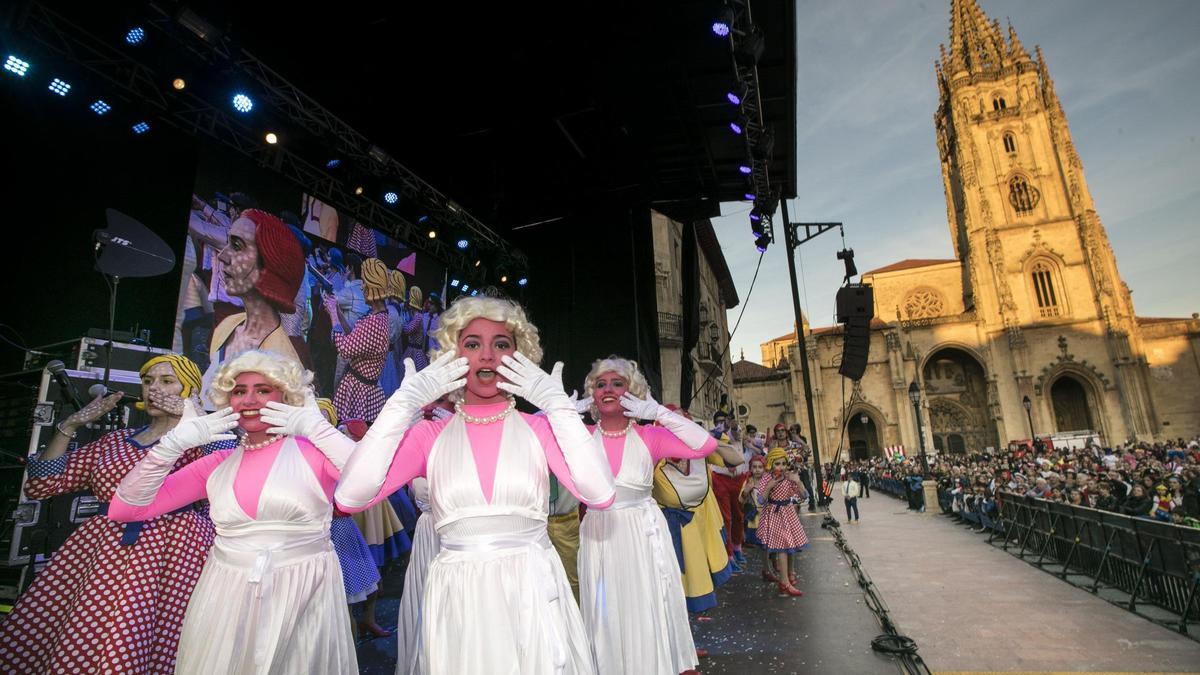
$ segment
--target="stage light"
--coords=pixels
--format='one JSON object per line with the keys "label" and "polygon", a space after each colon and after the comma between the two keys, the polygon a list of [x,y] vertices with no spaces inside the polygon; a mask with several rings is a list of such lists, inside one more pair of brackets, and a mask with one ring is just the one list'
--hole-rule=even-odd
{"label": "stage light", "polygon": [[431,229],[428,233],[428,238],[432,239],[436,239],[437,235],[437,234],[436,230]]}
{"label": "stage light", "polygon": [[726,37],[730,34],[734,19],[734,14],[732,9],[727,7],[713,23],[711,27],[713,33],[720,37]]}
{"label": "stage light", "polygon": [[748,165],[739,165],[739,171],[743,174],[748,175],[752,173],[752,168]]}
{"label": "stage light", "polygon": [[70,84],[58,78],[54,78],[51,82],[48,88],[50,91],[60,96],[64,96],[65,97],[71,88]]}
{"label": "stage light", "polygon": [[111,110],[111,106],[102,100],[97,100],[88,107],[98,115],[103,115],[107,113]]}
{"label": "stage light", "polygon": [[254,108],[254,102],[250,97],[242,93],[236,93],[232,99],[232,104],[235,110],[240,113],[248,113]]}
{"label": "stage light", "polygon": [[463,238],[457,239],[456,245],[458,249],[463,250],[467,249],[469,246],[469,240]]}
{"label": "stage light", "polygon": [[730,122],[729,126],[732,132],[738,135],[742,135],[744,128],[742,124],[735,120]]}
{"label": "stage light", "polygon": [[768,247],[771,242],[769,236],[764,234],[757,238],[755,243],[756,249],[761,253],[765,253]]}
{"label": "stage light", "polygon": [[524,277],[523,277],[519,279],[518,279],[517,283],[518,285],[523,287],[527,285],[528,283],[528,279]]}
{"label": "stage light", "polygon": [[450,284],[450,286],[454,288],[458,288],[460,283],[458,279],[451,279]]}
{"label": "stage light", "polygon": [[761,221],[761,216],[760,212],[756,209],[750,211],[749,218],[752,222],[757,222]]}
{"label": "stage light", "polygon": [[755,194],[750,192],[746,192],[745,194],[744,192],[744,199],[748,201],[753,201],[757,198]]}
{"label": "stage light", "polygon": [[749,86],[743,82],[734,90],[727,93],[727,99],[732,104],[739,107],[749,94]]}
{"label": "stage light", "polygon": [[269,144],[274,145],[278,143],[278,136],[273,132],[268,132],[265,136],[265,141]]}
{"label": "stage light", "polygon": [[187,85],[185,80],[182,78],[175,78],[172,83],[173,88],[176,90],[181,91],[185,89]]}
{"label": "stage light", "polygon": [[417,222],[418,224],[422,224],[428,220],[430,216],[426,215],[421,215],[423,216],[418,217]]}
{"label": "stage light", "polygon": [[478,290],[472,290],[470,294],[473,297],[478,295]]}
{"label": "stage light", "polygon": [[130,45],[137,45],[143,42],[146,35],[144,29],[140,27],[134,27],[127,32],[125,36],[125,41]]}
{"label": "stage light", "polygon": [[362,195],[365,189],[361,186],[357,186],[354,191],[355,195]]}
{"label": "stage light", "polygon": [[150,126],[146,121],[142,121],[133,125],[132,129],[134,133],[140,135],[145,133],[150,130]]}
{"label": "stage light", "polygon": [[853,249],[843,249],[836,254],[837,259],[842,260],[845,268],[845,279],[847,282],[850,278],[858,275],[857,267],[854,261],[854,253]]}
{"label": "stage light", "polygon": [[8,55],[4,65],[4,69],[20,77],[24,77],[31,64],[13,55]]}
{"label": "stage light", "polygon": [[479,268],[482,262],[482,260],[481,259],[476,259],[474,263],[474,267]]}
{"label": "stage light", "polygon": [[461,289],[464,293],[465,292],[469,290],[469,285],[465,283],[463,283]]}
{"label": "stage light", "polygon": [[327,169],[335,169],[340,166],[342,160],[334,158],[328,161],[326,164]]}
{"label": "stage light", "polygon": [[398,202],[399,198],[398,194],[394,192],[390,191],[384,194],[384,200],[389,204],[395,204]]}
{"label": "stage light", "polygon": [[502,275],[500,278],[501,283],[507,283],[508,279],[507,275]]}

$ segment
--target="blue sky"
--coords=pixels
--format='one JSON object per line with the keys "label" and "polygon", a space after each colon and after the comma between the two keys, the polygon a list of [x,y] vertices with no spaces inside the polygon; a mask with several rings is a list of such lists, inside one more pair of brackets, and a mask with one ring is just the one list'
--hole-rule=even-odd
{"label": "blue sky", "polygon": [[[1200,310],[1200,236],[1195,231],[1200,214],[1200,2],[1188,0],[979,0],[984,13],[1003,22],[1008,16],[1029,52],[1040,43],[1065,111],[1098,210],[1140,316],[1187,316]],[[948,42],[950,0],[859,0],[837,3],[797,0],[798,127],[797,132],[798,198],[788,206],[793,221],[842,221],[861,272],[907,258],[952,258],[932,118],[938,96],[933,67],[939,43]],[[785,248],[777,225],[778,243],[768,250],[742,322],[732,341],[732,357],[760,361],[759,343],[793,330]],[[842,269],[834,254],[842,245],[835,231],[806,244],[801,250],[801,300],[813,326],[830,325]],[[741,299],[745,302],[758,259],[747,223],[748,204],[729,203],[714,224]],[[741,310],[740,306],[728,314],[731,329]]]}

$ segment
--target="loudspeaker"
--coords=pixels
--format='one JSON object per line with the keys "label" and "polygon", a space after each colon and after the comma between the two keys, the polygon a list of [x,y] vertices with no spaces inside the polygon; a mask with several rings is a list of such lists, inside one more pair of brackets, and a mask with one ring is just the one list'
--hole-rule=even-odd
{"label": "loudspeaker", "polygon": [[866,317],[868,320],[873,317],[873,289],[870,285],[858,284],[852,284],[840,288],[836,296],[837,321],[844,324],[850,317]]}
{"label": "loudspeaker", "polygon": [[873,316],[873,289],[870,285],[854,284],[839,289],[836,298],[838,321],[844,324],[842,361],[838,373],[853,380],[859,380],[863,376],[868,361],[870,342],[870,323]]}

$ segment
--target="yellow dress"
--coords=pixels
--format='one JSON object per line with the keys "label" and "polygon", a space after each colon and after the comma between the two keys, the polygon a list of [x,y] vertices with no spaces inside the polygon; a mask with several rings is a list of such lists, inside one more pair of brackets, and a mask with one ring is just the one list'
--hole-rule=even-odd
{"label": "yellow dress", "polygon": [[720,458],[714,453],[703,460],[689,460],[686,473],[664,460],[659,462],[654,471],[652,495],[661,507],[675,509],[684,509],[692,514],[692,520],[679,530],[683,557],[682,579],[688,610],[692,612],[702,612],[716,606],[715,588],[727,582],[732,573],[724,545],[723,532],[723,519],[716,499],[711,489],[711,477],[706,464],[720,464]]}

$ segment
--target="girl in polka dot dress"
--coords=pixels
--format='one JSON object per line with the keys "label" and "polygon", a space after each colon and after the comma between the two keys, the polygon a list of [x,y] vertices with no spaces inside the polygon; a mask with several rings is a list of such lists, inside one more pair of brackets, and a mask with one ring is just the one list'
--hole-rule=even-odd
{"label": "girl in polka dot dress", "polygon": [[345,332],[346,323],[333,296],[327,296],[325,305],[333,326],[332,339],[338,354],[346,359],[348,364],[342,379],[338,382],[333,401],[339,416],[344,419],[355,418],[373,422],[384,405],[385,395],[378,383],[386,361],[390,354],[390,322],[385,303],[390,291],[387,268],[378,258],[372,258],[364,261],[361,267],[364,296],[371,311],[356,323],[349,333]]}
{"label": "girl in polka dot dress", "polygon": [[757,534],[775,564],[780,596],[800,597],[803,593],[795,588],[796,578],[793,564],[789,564],[793,555],[808,547],[809,543],[796,509],[796,503],[807,497],[796,473],[788,468],[786,452],[783,448],[774,448],[767,455],[766,461],[768,469],[759,479],[755,489],[755,497],[760,508]]}
{"label": "girl in polka dot dress", "polygon": [[[118,524],[102,514],[88,519],[67,539],[0,627],[0,673],[173,673],[177,644],[188,600],[197,581],[215,534],[211,520],[189,506],[139,523]],[[182,398],[194,395],[200,388],[201,374],[195,364],[181,355],[154,357],[141,369],[142,393],[151,422],[147,427],[115,431],[69,454],[63,454],[77,430],[102,417],[119,403],[121,393],[96,398],[82,410],[61,421],[44,453],[29,462],[25,494],[34,500],[88,489],[107,507],[120,481],[161,437],[177,425],[183,410]],[[175,464],[176,469],[204,457],[205,448],[188,449]]]}

